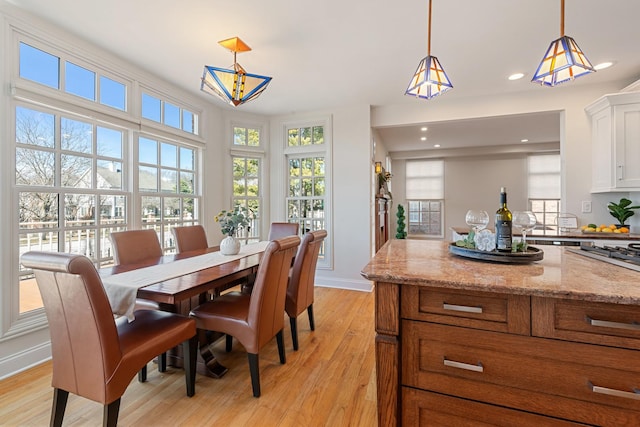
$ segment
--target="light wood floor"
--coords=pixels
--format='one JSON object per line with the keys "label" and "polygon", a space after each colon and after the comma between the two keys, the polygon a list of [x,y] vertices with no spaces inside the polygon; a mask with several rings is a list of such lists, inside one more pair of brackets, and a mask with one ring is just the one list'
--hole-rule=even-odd
{"label": "light wood floor", "polygon": [[[183,370],[169,367],[166,373],[159,373],[152,362],[149,366],[148,382],[141,384],[134,379],[122,399],[118,426],[375,426],[377,422],[374,353],[374,294],[317,287],[315,307],[316,332],[310,332],[306,312],[298,318],[300,350],[293,353],[287,317],[285,325],[286,365],[280,365],[275,340],[264,348],[260,355],[260,368],[262,395],[259,399],[252,396],[246,352],[235,340],[232,353],[224,353],[224,340],[219,340],[212,348],[229,371],[221,380],[198,375],[196,381],[196,395],[190,399],[186,396]],[[0,382],[0,426],[46,426],[49,422],[52,398],[51,377],[51,363],[48,362]],[[70,394],[63,426],[97,426],[102,424],[102,405]]]}

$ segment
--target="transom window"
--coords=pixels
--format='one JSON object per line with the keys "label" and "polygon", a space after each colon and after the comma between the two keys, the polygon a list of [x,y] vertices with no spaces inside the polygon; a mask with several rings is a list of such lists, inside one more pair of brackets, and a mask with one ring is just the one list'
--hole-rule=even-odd
{"label": "transom window", "polygon": [[125,84],[70,61],[64,60],[57,56],[34,47],[21,41],[19,47],[19,73],[20,77],[55,89],[62,90],[70,94],[122,111],[126,111],[127,88]]}
{"label": "transom window", "polygon": [[189,133],[198,135],[198,116],[189,110],[185,109],[147,93],[142,93],[142,117],[165,125],[173,128],[182,130]]}

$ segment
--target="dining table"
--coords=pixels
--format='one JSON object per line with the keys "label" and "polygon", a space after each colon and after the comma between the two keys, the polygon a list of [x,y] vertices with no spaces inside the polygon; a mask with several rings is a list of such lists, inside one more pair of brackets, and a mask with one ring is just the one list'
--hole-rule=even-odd
{"label": "dining table", "polygon": [[[99,274],[115,315],[128,317],[130,321],[134,320],[134,306],[137,298],[156,302],[162,310],[188,315],[192,308],[210,299],[217,293],[239,285],[251,285],[255,279],[261,258],[268,242],[258,242],[242,246],[239,254],[232,256],[222,255],[216,247],[151,258],[135,264],[124,264],[99,268]],[[209,346],[223,335],[199,330],[199,350],[197,371],[201,374],[217,378],[223,376],[228,370],[216,359]],[[183,367],[181,347],[177,347],[167,354],[167,361],[170,366]]]}

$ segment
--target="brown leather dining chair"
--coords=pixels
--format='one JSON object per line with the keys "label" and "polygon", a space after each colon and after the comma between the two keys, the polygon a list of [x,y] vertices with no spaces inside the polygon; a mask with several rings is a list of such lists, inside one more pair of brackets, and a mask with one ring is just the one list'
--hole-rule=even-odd
{"label": "brown leather dining chair", "polygon": [[301,240],[297,235],[269,242],[261,259],[252,293],[232,292],[225,294],[214,300],[205,303],[192,310],[190,314],[195,320],[199,329],[221,332],[235,337],[247,350],[253,392],[253,396],[260,397],[259,360],[258,352],[276,335],[280,360],[283,365],[286,361],[283,336],[284,320],[284,308],[289,271],[292,259]]}
{"label": "brown leather dining chair", "polygon": [[313,311],[314,293],[314,284],[317,261],[322,244],[327,235],[326,229],[306,233],[303,237],[297,253],[289,279],[285,306],[285,310],[290,319],[290,325],[294,350],[298,351],[297,317],[306,309],[308,314],[310,329],[315,330]]}
{"label": "brown leather dining chair", "polygon": [[[110,233],[111,246],[113,251],[113,257],[115,265],[139,263],[151,259],[159,258],[163,256],[163,252],[156,231],[152,229],[142,229],[138,230],[128,230]],[[154,301],[138,298],[136,300],[135,310],[161,310],[160,305]],[[158,364],[158,368],[160,372],[165,372],[167,363],[166,354],[162,353],[159,357]],[[146,364],[141,371],[139,379],[144,383],[147,373]]]}
{"label": "brown leather dining chair", "polygon": [[270,226],[270,232],[269,230],[268,240],[274,240],[293,235],[298,235],[299,225],[298,223],[282,222],[273,222]]}
{"label": "brown leather dining chair", "polygon": [[112,245],[114,262],[116,265],[127,264],[135,264],[153,258],[158,258],[163,256],[163,252],[156,231],[152,229],[141,229],[139,230],[129,230],[111,233],[110,237]]}
{"label": "brown leather dining chair", "polygon": [[195,383],[197,343],[195,321],[182,315],[162,311],[144,310],[135,312],[135,320],[128,322],[126,318],[115,320],[101,280],[92,262],[85,256],[76,254],[30,251],[21,256],[22,266],[33,270],[42,298],[50,328],[53,367],[52,382],[54,393],[50,426],[61,426],[69,393],[104,404],[103,426],[116,426],[121,398],[135,374],[155,356],[182,343],[185,354],[185,370],[187,393],[191,398],[195,393]]}
{"label": "brown leather dining chair", "polygon": [[193,225],[189,226],[185,226],[175,227],[171,228],[175,241],[177,253],[190,252],[188,251],[207,249],[208,247],[208,243],[206,233],[204,227],[201,225]]}

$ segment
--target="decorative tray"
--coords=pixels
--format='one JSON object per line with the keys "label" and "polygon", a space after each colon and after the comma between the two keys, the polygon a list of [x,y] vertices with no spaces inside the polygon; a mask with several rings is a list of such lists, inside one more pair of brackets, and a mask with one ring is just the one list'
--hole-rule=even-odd
{"label": "decorative tray", "polygon": [[458,256],[480,260],[487,261],[511,264],[523,264],[543,260],[544,251],[529,245],[526,252],[513,252],[483,251],[476,249],[467,248],[458,246],[453,241],[449,246],[449,252]]}

